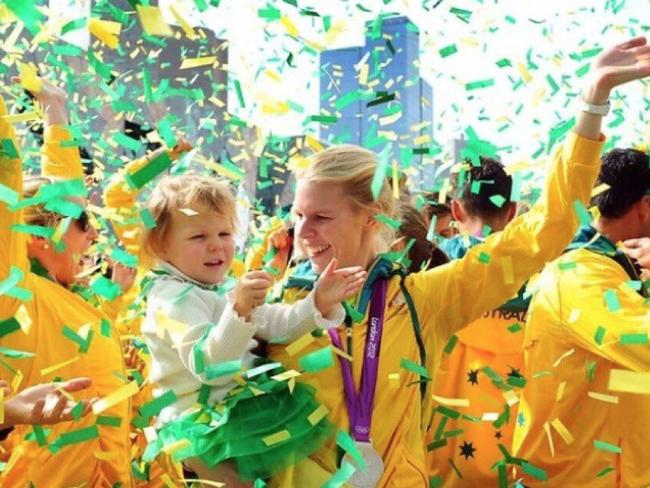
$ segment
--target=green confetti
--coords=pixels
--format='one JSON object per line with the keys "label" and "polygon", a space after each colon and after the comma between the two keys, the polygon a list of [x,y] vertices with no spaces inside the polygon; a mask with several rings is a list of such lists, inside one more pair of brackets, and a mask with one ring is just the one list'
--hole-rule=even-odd
{"label": "green confetti", "polygon": [[113,141],[127,149],[137,152],[141,150],[142,146],[140,142],[130,137],[125,134],[120,132],[113,135]]}
{"label": "green confetti", "polygon": [[141,415],[147,419],[157,415],[165,408],[173,404],[178,400],[176,395],[173,390],[168,390],[168,391],[154,399],[146,403],[140,407],[139,411]]}
{"label": "green confetti", "polygon": [[630,334],[621,334],[620,339],[620,343],[623,345],[644,345],[648,343],[648,333],[632,333]]}
{"label": "green confetti", "polygon": [[3,337],[17,331],[21,329],[20,323],[13,317],[8,319],[0,321],[0,337]]}
{"label": "green confetti", "polygon": [[606,331],[606,329],[601,326],[598,326],[596,330],[594,339],[597,345],[602,345],[603,341]]}
{"label": "green confetti", "polygon": [[131,268],[135,268],[138,264],[138,260],[137,256],[135,256],[121,249],[116,248],[112,250],[110,255],[111,259],[126,266]]}
{"label": "green confetti", "polygon": [[402,358],[400,362],[400,366],[405,369],[422,377],[428,379],[430,378],[429,373],[425,367],[410,360],[406,358]]}
{"label": "green confetti", "polygon": [[206,369],[206,378],[209,380],[238,373],[242,369],[242,364],[241,360],[234,360],[232,361],[226,361],[215,364],[209,365]]}
{"label": "green confetti", "polygon": [[46,18],[37,7],[33,0],[6,0],[4,2],[8,9],[12,11],[24,24],[27,29],[35,36],[40,30],[41,23],[45,21]]}
{"label": "green confetti", "polygon": [[336,442],[338,446],[339,446],[355,460],[357,464],[362,470],[366,470],[366,464],[364,459],[362,455],[358,449],[356,442],[352,438],[349,433],[342,430],[339,430],[337,434]]}
{"label": "green confetti", "polygon": [[123,293],[119,285],[116,283],[103,276],[99,276],[94,279],[89,288],[96,294],[110,301],[115,299]]}
{"label": "green confetti", "polygon": [[234,85],[237,96],[240,106],[240,107],[245,108],[245,103],[240,83],[238,80],[234,80]]}
{"label": "green confetti", "polygon": [[494,195],[489,198],[492,203],[499,208],[500,208],[507,202],[506,198],[501,195],[496,194],[498,195]]}
{"label": "green confetti", "polygon": [[146,185],[150,181],[162,173],[172,165],[173,161],[170,155],[165,151],[152,160],[133,174],[126,174],[125,178],[131,187],[135,189],[140,189]]}
{"label": "green confetti", "polygon": [[609,289],[604,292],[603,297],[607,306],[607,307],[610,312],[616,312],[620,310],[620,303],[615,289]]}
{"label": "green confetti", "polygon": [[518,323],[515,323],[507,327],[507,330],[511,333],[516,333],[522,330],[523,329],[522,325]]}
{"label": "green confetti", "polygon": [[96,421],[96,425],[100,425],[114,427],[120,427],[122,420],[120,417],[110,416],[101,416],[101,415],[97,417]]}
{"label": "green confetti", "polygon": [[532,476],[537,480],[546,481],[548,478],[546,471],[531,464],[527,462],[523,461],[521,465],[523,472]]}
{"label": "green confetti", "polygon": [[491,258],[489,254],[483,251],[481,251],[478,258],[479,262],[483,263],[484,264],[489,264],[491,260]]}
{"label": "green confetti", "polygon": [[454,54],[459,51],[458,50],[455,44],[451,44],[451,45],[445,47],[439,50],[439,55],[443,58],[447,57]]}
{"label": "green confetti", "polygon": [[312,115],[307,118],[308,121],[324,123],[325,124],[330,123],[334,123],[338,121],[338,117],[334,115]]}
{"label": "green confetti", "polygon": [[34,236],[41,237],[49,239],[53,236],[55,229],[51,227],[45,226],[34,225],[20,224],[14,224],[9,228],[13,231],[16,232],[29,234]]}
{"label": "green confetti", "polygon": [[59,451],[61,447],[72,444],[81,442],[85,442],[99,437],[99,432],[96,426],[94,425],[88,427],[64,433],[58,438],[50,444],[49,449],[51,452],[55,453]]}
{"label": "green confetti", "polygon": [[151,213],[148,209],[143,209],[139,211],[139,215],[142,222],[146,229],[152,229],[156,227],[155,219]]}
{"label": "green confetti", "polygon": [[512,64],[510,60],[506,58],[502,58],[496,62],[497,66],[501,68],[506,67],[512,67]]}
{"label": "green confetti", "polygon": [[76,421],[78,421],[83,413],[84,409],[84,403],[82,402],[78,402],[73,408],[70,412],[73,417]]}
{"label": "green confetti", "polygon": [[618,454],[622,454],[622,448],[619,446],[603,441],[598,440],[594,440],[593,443],[595,448],[601,450],[612,453]]}
{"label": "green confetti", "polygon": [[480,80],[468,83],[465,85],[465,89],[468,91],[485,88],[492,86],[495,84],[494,79],[488,79],[484,80]]}
{"label": "green confetti", "polygon": [[324,370],[334,365],[334,360],[331,346],[328,346],[303,356],[299,360],[299,366],[306,372],[312,373]]}
{"label": "green confetti", "polygon": [[12,349],[0,346],[0,355],[13,359],[21,359],[34,357],[35,355],[34,353],[23,351]]}
{"label": "green confetti", "polygon": [[574,209],[579,220],[581,226],[587,226],[591,224],[592,219],[591,215],[583,203],[578,200],[574,200]]}
{"label": "green confetti", "polygon": [[346,482],[348,481],[355,471],[355,467],[351,464],[347,462],[343,462],[341,466],[327,482],[323,484],[321,488],[339,488],[345,485]]}
{"label": "green confetti", "polygon": [[8,205],[13,206],[17,204],[19,200],[19,193],[10,188],[0,183],[0,201],[7,203]]}
{"label": "green confetti", "polygon": [[374,216],[375,220],[392,228],[392,229],[397,231],[400,227],[401,226],[401,222],[399,220],[393,219],[383,214],[378,214]]}

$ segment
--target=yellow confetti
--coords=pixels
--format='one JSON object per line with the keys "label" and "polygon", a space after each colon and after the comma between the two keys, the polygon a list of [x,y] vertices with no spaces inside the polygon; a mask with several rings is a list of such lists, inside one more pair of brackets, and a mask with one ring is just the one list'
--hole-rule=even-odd
{"label": "yellow confetti", "polygon": [[556,402],[559,402],[563,398],[566,386],[566,382],[561,382],[560,384],[559,382],[556,392]]}
{"label": "yellow confetti", "polygon": [[46,376],[55,371],[62,368],[67,366],[79,360],[79,356],[76,356],[70,359],[51,366],[41,369],[41,376]]}
{"label": "yellow confetti", "polygon": [[179,481],[181,481],[187,483],[187,486],[191,486],[195,483],[200,483],[198,484],[210,486],[217,488],[222,488],[226,486],[225,483],[213,481],[212,480],[200,479],[193,478],[191,479],[184,479],[184,478]]}
{"label": "yellow confetti", "polygon": [[217,56],[204,56],[206,57],[190,58],[184,59],[180,67],[181,70],[186,69],[196,68],[198,67],[211,65],[217,60]]}
{"label": "yellow confetti", "polygon": [[514,273],[513,269],[512,260],[510,256],[503,256],[501,259],[501,265],[503,276],[504,284],[510,284],[514,283]]}
{"label": "yellow confetti", "polygon": [[164,335],[164,331],[169,330],[170,332],[185,333],[188,327],[185,323],[181,322],[166,316],[161,310],[157,310],[155,314],[157,329],[157,334],[161,339]]}
{"label": "yellow confetti", "polygon": [[116,453],[112,451],[101,451],[97,450],[99,451],[93,451],[93,455],[98,459],[105,461],[111,461],[116,459]]}
{"label": "yellow confetti", "polygon": [[559,419],[560,418],[556,418],[551,421],[551,425],[562,438],[567,445],[569,445],[574,442],[574,438],[569,431]]}
{"label": "yellow confetti", "polygon": [[520,398],[519,397],[514,391],[511,390],[503,392],[503,396],[506,401],[507,405],[511,407],[519,402]]}
{"label": "yellow confetti", "polygon": [[20,82],[23,88],[33,93],[39,93],[42,88],[42,81],[38,75],[36,66],[30,63],[23,63],[19,62],[18,67]]}
{"label": "yellow confetti", "polygon": [[14,317],[18,321],[22,331],[26,334],[28,334],[32,324],[32,320],[24,304],[21,305],[16,312]]}
{"label": "yellow confetti", "polygon": [[273,434],[265,437],[261,440],[269,447],[292,438],[288,430],[283,430]]}
{"label": "yellow confetti", "polygon": [[610,395],[593,392],[589,391],[591,392],[588,392],[588,396],[593,399],[605,402],[614,404],[618,404],[619,402],[619,397],[617,396]]}
{"label": "yellow confetti", "polygon": [[553,367],[557,367],[561,362],[562,360],[571,355],[576,351],[573,349],[570,350],[564,353],[554,362]]}
{"label": "yellow confetti", "polygon": [[194,216],[199,215],[199,212],[189,208],[180,208],[182,209],[178,209],[178,211],[189,217],[193,217]]}
{"label": "yellow confetti", "polygon": [[92,406],[93,413],[97,416],[109,408],[125,400],[138,393],[139,389],[138,385],[136,381],[131,381],[110,394],[94,403]]}
{"label": "yellow confetti", "polygon": [[555,455],[554,443],[553,442],[549,422],[545,422],[543,426],[544,430],[546,434],[549,445],[549,449],[551,453],[551,456],[554,457]]}
{"label": "yellow confetti", "polygon": [[19,387],[22,382],[24,378],[24,376],[21,370],[18,370],[11,382],[11,390],[14,391],[18,391]]}
{"label": "yellow confetti", "polygon": [[4,115],[2,118],[8,123],[15,123],[26,122],[35,120],[39,120],[41,117],[37,112],[33,111],[28,111],[30,112],[25,112],[21,113]]}
{"label": "yellow confetti", "polygon": [[175,452],[191,445],[190,441],[187,439],[182,439],[168,444],[163,447],[162,451],[168,454],[172,454]]}
{"label": "yellow confetti", "polygon": [[185,33],[187,37],[192,40],[198,37],[195,31],[189,23],[183,16],[176,8],[176,7],[173,3],[169,3],[169,9],[176,20]]}
{"label": "yellow confetti", "polygon": [[137,5],[136,8],[143,30],[148,34],[154,36],[168,37],[173,35],[173,31],[170,27],[164,20],[161,10],[156,6],[151,6]]}
{"label": "yellow confetti", "polygon": [[289,356],[293,356],[304,349],[310,344],[314,342],[314,338],[311,333],[307,333],[285,347],[285,350]]}
{"label": "yellow confetti", "polygon": [[394,200],[399,200],[400,195],[399,184],[399,176],[397,164],[397,160],[393,160],[392,169],[392,191]]}
{"label": "yellow confetti", "polygon": [[517,68],[518,66],[518,70],[522,77],[525,83],[529,83],[533,78],[532,76],[523,63],[519,62]]}
{"label": "yellow confetti", "polygon": [[606,183],[602,183],[594,188],[591,194],[592,198],[608,190],[611,186]]}
{"label": "yellow confetti", "polygon": [[470,400],[466,398],[449,398],[436,395],[432,395],[432,398],[437,402],[442,405],[456,407],[470,407]]}
{"label": "yellow confetti", "polygon": [[315,425],[319,423],[322,419],[326,417],[329,412],[326,406],[321,404],[318,408],[307,417],[311,425]]}
{"label": "yellow confetti", "polygon": [[302,374],[295,370],[288,370],[284,372],[274,376],[271,378],[277,381],[284,381],[297,377],[301,375]]}
{"label": "yellow confetti", "polygon": [[4,392],[4,388],[0,388],[0,424],[4,423],[5,419],[4,410],[5,396]]}
{"label": "yellow confetti", "polygon": [[339,356],[351,362],[352,362],[352,356],[349,354],[333,345],[331,345],[332,351]]}
{"label": "yellow confetti", "polygon": [[299,32],[298,29],[292,21],[286,16],[282,16],[281,20],[280,18],[280,23],[284,26],[288,34],[295,37],[298,36]]}
{"label": "yellow confetti", "polygon": [[610,373],[608,389],[614,391],[642,394],[650,394],[650,373],[644,372],[638,372],[616,369],[612,369]]}
{"label": "yellow confetti", "polygon": [[97,38],[104,44],[114,50],[119,44],[119,36],[121,29],[121,24],[118,22],[103,20],[96,18],[91,18],[88,23],[88,31]]}

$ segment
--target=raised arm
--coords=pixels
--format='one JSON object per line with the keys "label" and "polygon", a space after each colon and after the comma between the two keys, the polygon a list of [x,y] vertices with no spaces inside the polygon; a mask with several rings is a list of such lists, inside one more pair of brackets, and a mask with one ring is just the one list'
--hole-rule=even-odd
{"label": "raised arm", "polygon": [[[7,188],[2,192],[7,194],[7,198],[0,199],[0,282],[13,279],[19,287],[23,277],[29,270],[26,234],[13,231],[11,226],[23,223],[22,210],[12,211],[10,207],[18,201],[22,195],[23,184],[22,161],[20,156],[14,128],[5,118],[7,110],[4,100],[0,97],[0,185]],[[3,292],[0,296],[0,320],[5,319],[13,315],[20,302]],[[14,267],[19,271],[11,272]]]}
{"label": "raised arm", "polygon": [[604,107],[593,107],[607,100],[612,89],[621,84],[650,75],[650,50],[644,38],[638,38],[609,49],[598,58],[584,93],[586,105],[582,107],[577,117],[576,127],[566,143],[562,152],[558,151],[546,177],[544,190],[540,199],[530,212],[514,220],[504,230],[489,237],[486,242],[471,249],[464,258],[426,272],[410,275],[408,284],[424,312],[423,316],[436,318],[436,334],[445,337],[477,318],[485,311],[498,306],[514,295],[524,282],[547,262],[557,257],[571,240],[578,225],[575,202],[587,205],[601,164],[599,158],[603,143],[600,131],[602,116],[597,114]]}

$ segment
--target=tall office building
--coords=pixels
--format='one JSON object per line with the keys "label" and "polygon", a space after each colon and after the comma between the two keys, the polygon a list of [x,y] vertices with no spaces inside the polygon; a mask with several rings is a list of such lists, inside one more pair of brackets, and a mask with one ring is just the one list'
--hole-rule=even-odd
{"label": "tall office building", "polygon": [[321,122],[320,131],[321,139],[333,144],[350,143],[360,145],[377,152],[387,149],[401,168],[412,168],[411,177],[416,186],[422,185],[427,168],[422,166],[422,156],[428,154],[433,134],[433,92],[430,84],[420,77],[419,60],[419,33],[417,28],[406,16],[393,17],[380,17],[366,25],[365,46],[330,50],[321,53],[320,89]]}

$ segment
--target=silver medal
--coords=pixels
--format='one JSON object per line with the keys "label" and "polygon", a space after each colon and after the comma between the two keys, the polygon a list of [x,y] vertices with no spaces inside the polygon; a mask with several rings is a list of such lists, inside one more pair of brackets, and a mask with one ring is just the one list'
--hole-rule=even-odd
{"label": "silver medal", "polygon": [[366,465],[366,470],[362,469],[357,463],[353,457],[348,454],[344,456],[343,460],[351,464],[356,468],[354,473],[347,482],[348,485],[355,488],[375,488],[379,482],[384,472],[384,464],[382,459],[378,452],[373,447],[371,442],[356,441],[356,445]]}

